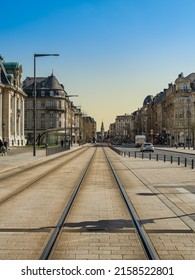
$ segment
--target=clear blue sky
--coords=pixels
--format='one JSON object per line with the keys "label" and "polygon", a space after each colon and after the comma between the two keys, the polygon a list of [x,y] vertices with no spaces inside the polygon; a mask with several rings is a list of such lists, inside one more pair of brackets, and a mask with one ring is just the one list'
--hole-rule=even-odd
{"label": "clear blue sky", "polygon": [[53,70],[60,83],[63,83],[68,94],[79,94],[78,98],[72,98],[75,105],[81,105],[84,113],[91,115],[97,122],[97,129],[100,130],[102,120],[105,125],[105,130],[115,119],[116,115],[131,113],[142,106],[144,98],[150,94],[154,95],[166,88],[169,82],[174,82],[180,72],[187,75],[195,71],[195,37],[194,33],[195,21],[195,0],[57,0],[11,1],[1,1],[0,8],[1,12],[0,21],[0,52],[6,61],[17,61],[23,65],[23,80],[28,76],[33,76],[33,53],[59,53],[60,57],[46,57],[37,59],[37,76],[49,76]]}

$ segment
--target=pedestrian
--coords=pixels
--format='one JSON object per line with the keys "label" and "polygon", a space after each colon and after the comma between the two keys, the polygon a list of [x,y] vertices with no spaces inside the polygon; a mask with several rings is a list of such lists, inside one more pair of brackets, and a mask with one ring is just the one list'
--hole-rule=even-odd
{"label": "pedestrian", "polygon": [[1,139],[0,140],[0,152],[3,157],[5,154],[5,148],[3,143]]}
{"label": "pedestrian", "polygon": [[63,147],[64,142],[62,138],[61,141],[61,147]]}

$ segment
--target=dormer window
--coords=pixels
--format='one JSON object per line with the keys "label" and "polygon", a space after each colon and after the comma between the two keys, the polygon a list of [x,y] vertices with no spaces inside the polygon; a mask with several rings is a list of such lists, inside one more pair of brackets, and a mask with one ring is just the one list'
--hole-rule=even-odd
{"label": "dormer window", "polygon": [[52,89],[50,92],[50,96],[54,96],[54,91]]}
{"label": "dormer window", "polygon": [[42,82],[42,87],[45,87],[45,82]]}

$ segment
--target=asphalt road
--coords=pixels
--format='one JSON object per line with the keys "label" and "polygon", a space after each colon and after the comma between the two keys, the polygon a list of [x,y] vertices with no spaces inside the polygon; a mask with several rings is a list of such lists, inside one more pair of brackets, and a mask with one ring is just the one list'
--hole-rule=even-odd
{"label": "asphalt road", "polygon": [[178,150],[174,148],[174,150],[170,148],[159,147],[155,147],[155,151],[153,152],[143,152],[145,153],[140,152],[140,149],[141,148],[116,146],[115,148],[116,148],[121,151],[125,152],[128,157],[130,152],[130,156],[141,158],[147,158],[153,160],[165,161],[180,164],[186,165],[190,165],[195,164],[195,151],[191,150],[191,154],[188,149],[178,149]]}

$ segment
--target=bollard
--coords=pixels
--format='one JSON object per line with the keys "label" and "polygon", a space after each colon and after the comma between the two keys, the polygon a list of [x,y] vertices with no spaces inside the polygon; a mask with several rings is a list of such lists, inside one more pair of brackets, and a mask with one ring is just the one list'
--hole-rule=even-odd
{"label": "bollard", "polygon": [[171,165],[173,162],[173,156],[171,156]]}
{"label": "bollard", "polygon": [[135,159],[136,157],[136,151],[135,153]]}
{"label": "bollard", "polygon": [[166,162],[166,155],[164,155],[164,162]]}
{"label": "bollard", "polygon": [[158,161],[158,153],[156,156],[156,161]]}
{"label": "bollard", "polygon": [[185,167],[187,167],[187,158],[185,158]]}
{"label": "bollard", "polygon": [[142,151],[142,160],[144,157],[144,153]]}
{"label": "bollard", "polygon": [[151,160],[151,152],[149,155],[149,160]]}
{"label": "bollard", "polygon": [[192,169],[194,169],[194,160],[192,158]]}
{"label": "bollard", "polygon": [[130,151],[129,153],[129,158],[130,156]]}
{"label": "bollard", "polygon": [[180,165],[180,157],[178,157],[178,165]]}

